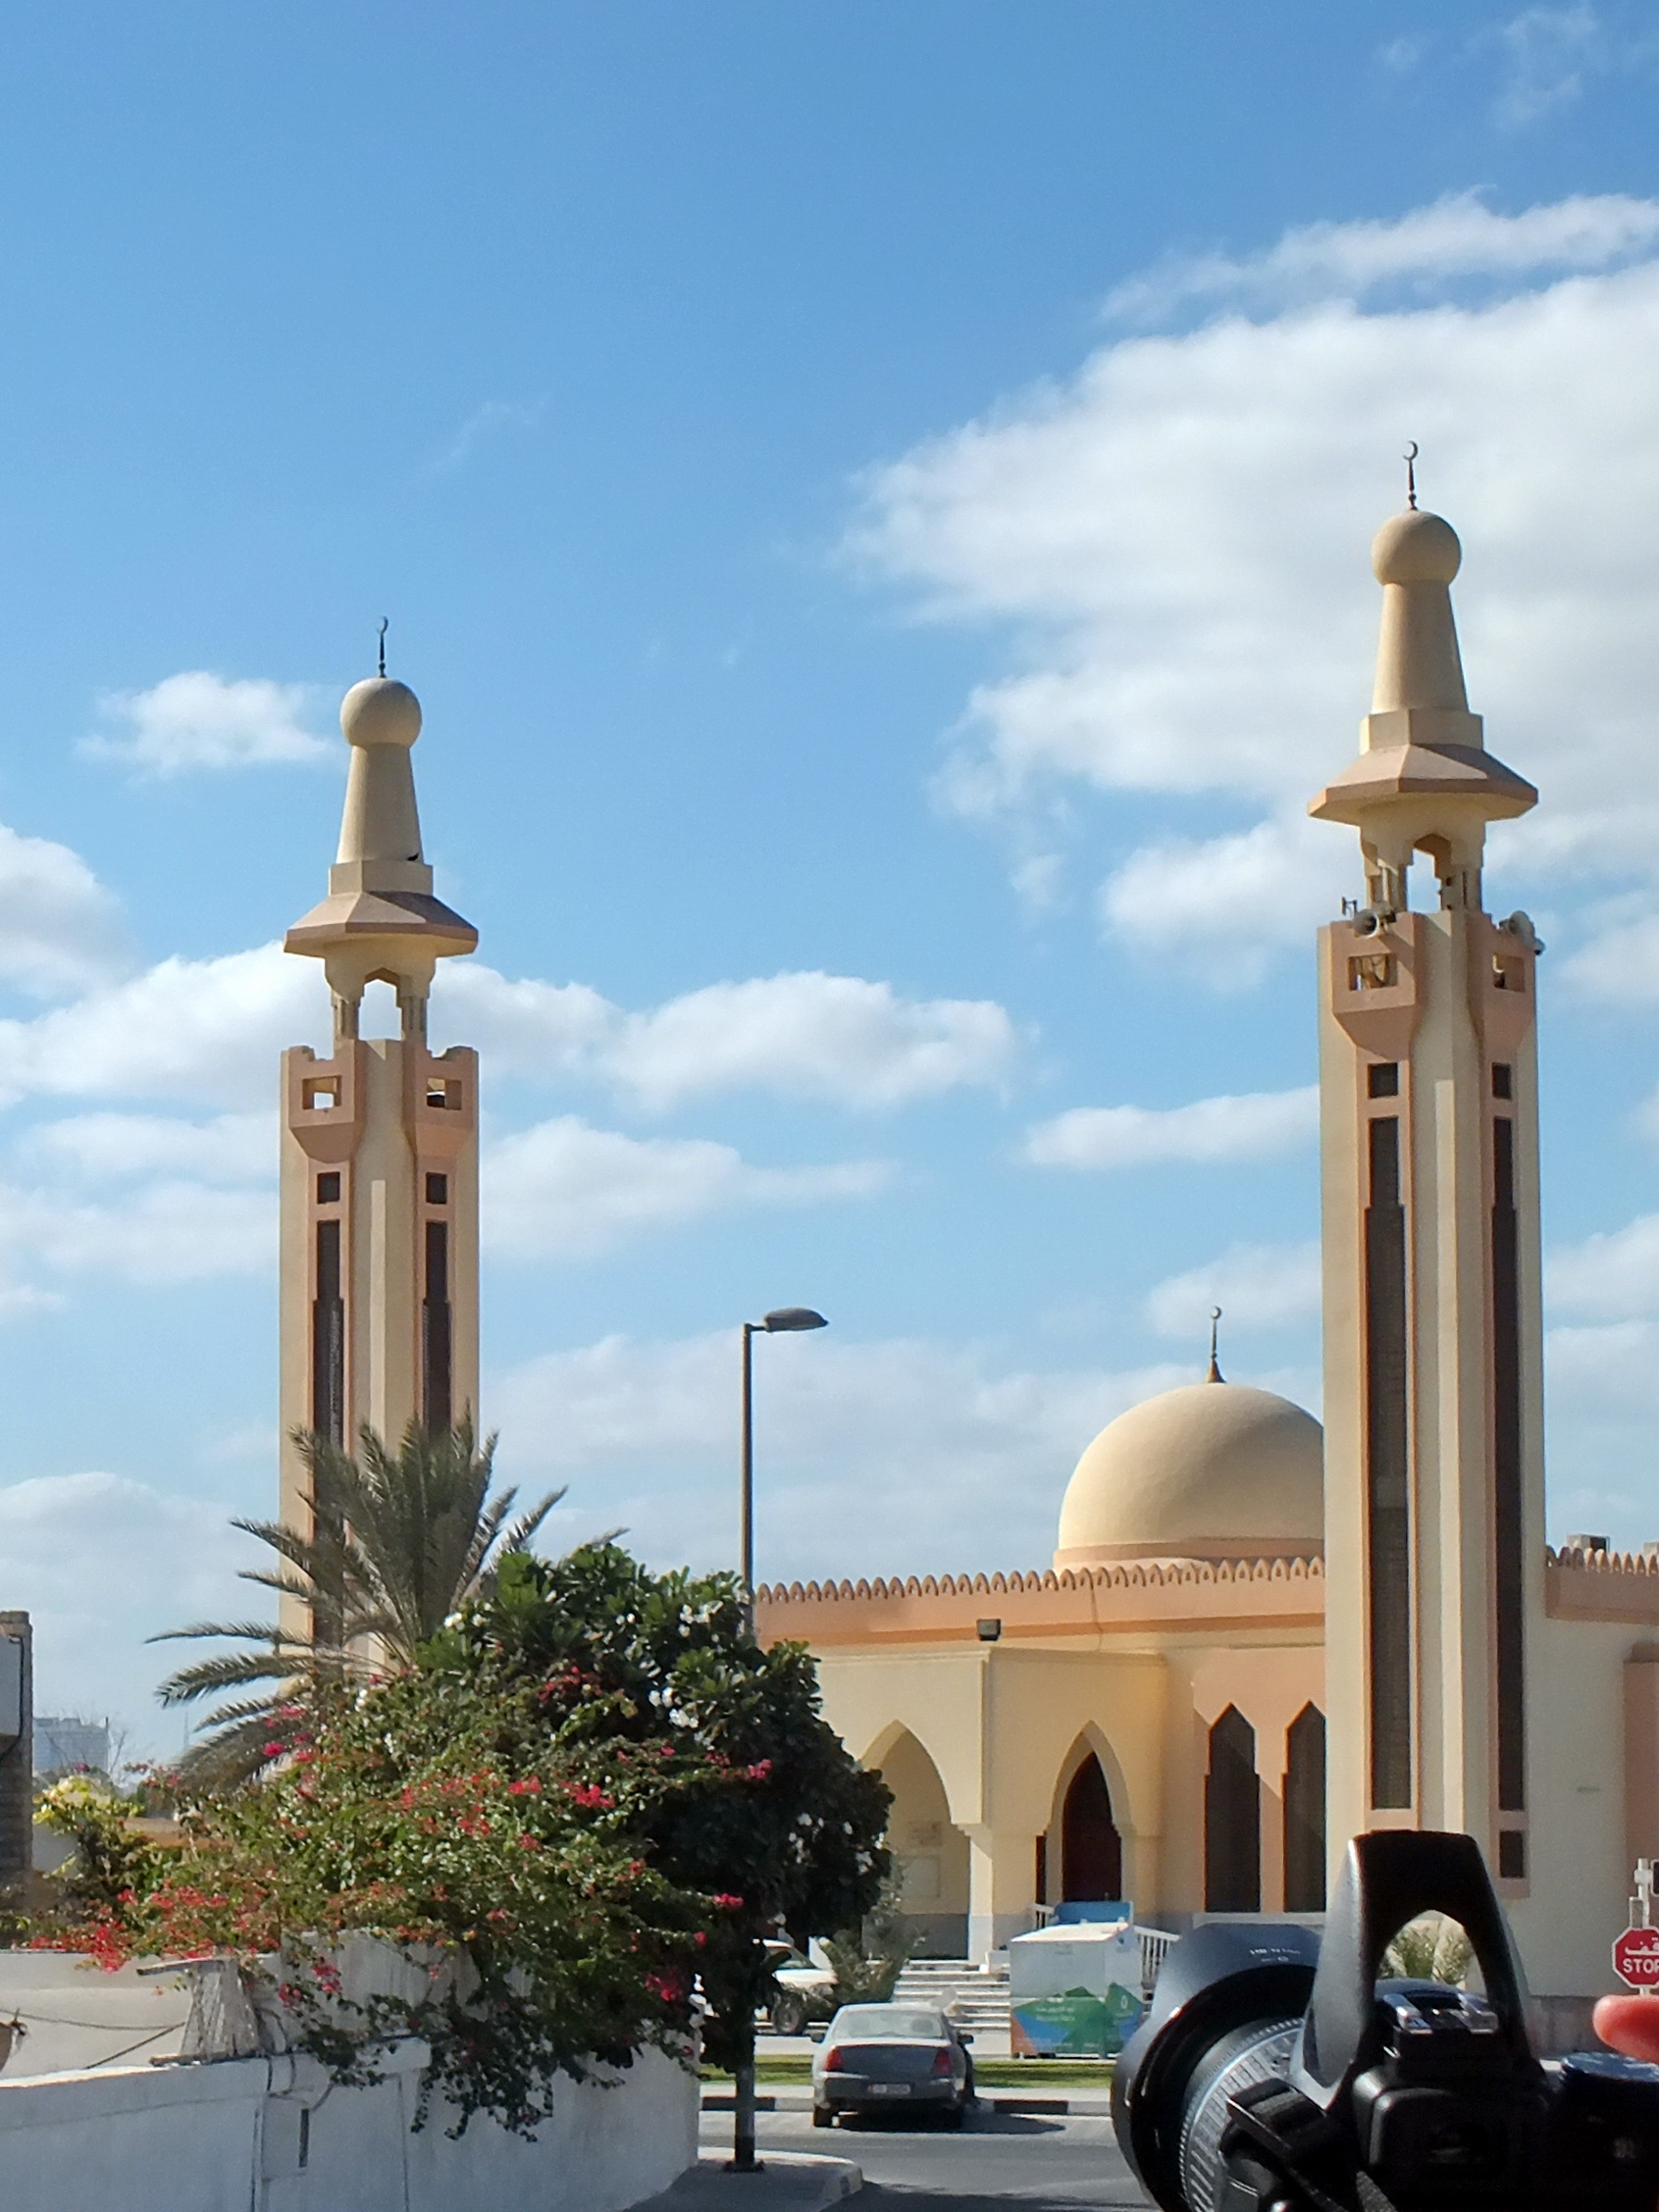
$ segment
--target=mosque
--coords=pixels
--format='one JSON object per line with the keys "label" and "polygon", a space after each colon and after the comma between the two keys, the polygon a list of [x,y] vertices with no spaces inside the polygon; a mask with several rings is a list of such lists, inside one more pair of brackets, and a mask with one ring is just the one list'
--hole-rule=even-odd
{"label": "mosque", "polygon": [[[1659,1856],[1659,1545],[1619,1557],[1593,1536],[1545,1547],[1535,993],[1539,942],[1526,916],[1482,909],[1485,825],[1529,810],[1537,793],[1490,753],[1468,703],[1449,590],[1462,556],[1454,531],[1412,499],[1372,548],[1383,599],[1375,693],[1358,755],[1312,802],[1315,817],[1358,831],[1364,886],[1319,940],[1325,1428],[1284,1398],[1210,1375],[1129,1410],[1088,1444],[1063,1494],[1052,1566],[1023,1571],[798,1584],[757,1591],[759,1632],[812,1648],[832,1724],[895,1791],[892,1836],[915,1935],[934,1954],[985,1961],[1056,1902],[1129,1898],[1143,1923],[1179,1929],[1208,1915],[1318,1918],[1346,1837],[1368,1826],[1465,1830],[1481,1842],[1547,2020],[1570,2041],[1603,1988],[1637,1856]],[[384,670],[348,694],[340,717],[351,754],[341,837],[326,899],[287,935],[289,952],[323,959],[335,1010],[331,1054],[285,1054],[282,1195],[282,1428],[398,1434],[412,1417],[438,1426],[478,1404],[477,1055],[429,1050],[425,1008],[437,959],[471,952],[477,933],[436,898],[421,845],[411,763],[421,708]],[[395,991],[400,1035],[364,1040],[359,1006],[373,982]],[[304,1518],[303,1466],[290,1455],[283,1473],[284,1516]],[[1411,908],[1410,871],[1421,854],[1437,886],[1433,907]]]}

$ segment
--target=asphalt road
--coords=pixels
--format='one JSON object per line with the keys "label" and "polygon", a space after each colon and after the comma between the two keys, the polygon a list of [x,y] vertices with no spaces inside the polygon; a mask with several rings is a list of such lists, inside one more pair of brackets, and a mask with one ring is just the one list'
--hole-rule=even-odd
{"label": "asphalt road", "polygon": [[[829,2152],[855,2160],[865,2175],[866,2188],[850,2202],[850,2212],[990,2212],[1016,2205],[1028,2212],[1077,2212],[1077,2208],[1145,2208],[1148,2200],[1127,2172],[1107,2117],[1056,2117],[995,2113],[981,2107],[960,2135],[908,2127],[885,2118],[814,2132],[805,2111],[758,2115],[758,2148],[763,2159],[766,2149]],[[731,2115],[703,2114],[701,2139],[707,2149],[730,2145]]]}

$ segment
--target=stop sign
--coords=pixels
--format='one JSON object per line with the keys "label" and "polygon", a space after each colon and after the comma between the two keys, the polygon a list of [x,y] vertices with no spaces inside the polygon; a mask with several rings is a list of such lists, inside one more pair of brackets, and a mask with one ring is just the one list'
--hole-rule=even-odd
{"label": "stop sign", "polygon": [[1613,1943],[1612,1960],[1615,1971],[1631,1987],[1641,1990],[1659,1990],[1659,1928],[1643,1928],[1630,1927]]}

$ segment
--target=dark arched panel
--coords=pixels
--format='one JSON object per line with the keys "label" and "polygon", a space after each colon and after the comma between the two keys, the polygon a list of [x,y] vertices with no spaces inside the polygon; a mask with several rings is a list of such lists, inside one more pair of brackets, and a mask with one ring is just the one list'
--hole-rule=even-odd
{"label": "dark arched panel", "polygon": [[1319,1912],[1325,1908],[1326,1832],[1325,1827],[1325,1719],[1312,1702],[1303,1709],[1287,1731],[1283,1809],[1285,1910],[1293,1912]]}
{"label": "dark arched panel", "polygon": [[1109,1788],[1098,1759],[1091,1753],[1083,1760],[1066,1790],[1062,1817],[1062,1892],[1064,1902],[1111,1900],[1122,1895],[1122,1842],[1115,1822]]}
{"label": "dark arched panel", "polygon": [[1213,1912],[1256,1912],[1261,1910],[1260,1846],[1260,1781],[1256,1771],[1254,1730],[1235,1707],[1229,1707],[1211,1728],[1205,1797],[1206,1822],[1205,1834],[1206,1909]]}

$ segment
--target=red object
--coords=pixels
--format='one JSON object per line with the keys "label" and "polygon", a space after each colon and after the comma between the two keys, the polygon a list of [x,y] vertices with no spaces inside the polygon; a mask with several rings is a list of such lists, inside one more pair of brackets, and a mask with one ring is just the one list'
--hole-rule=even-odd
{"label": "red object", "polygon": [[832,2046],[824,2055],[822,2072],[836,2072],[844,2070],[845,2063],[841,2049]]}
{"label": "red object", "polygon": [[1615,1972],[1631,1987],[1640,1990],[1659,1990],[1659,1928],[1632,1928],[1618,1937],[1612,1948],[1612,1961]]}
{"label": "red object", "polygon": [[935,2077],[949,2077],[953,2071],[953,2062],[951,2052],[947,2047],[936,2052],[931,2070]]}

